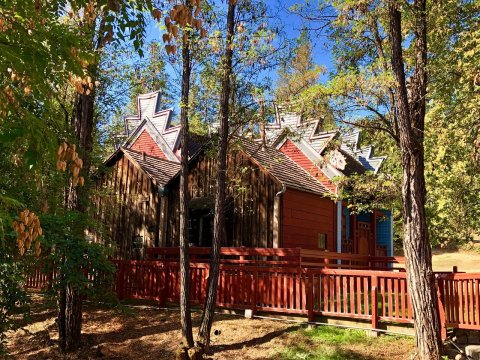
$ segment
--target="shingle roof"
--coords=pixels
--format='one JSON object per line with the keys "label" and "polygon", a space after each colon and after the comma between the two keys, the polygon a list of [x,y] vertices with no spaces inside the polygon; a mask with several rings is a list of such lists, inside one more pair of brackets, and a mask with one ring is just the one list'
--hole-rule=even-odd
{"label": "shingle roof", "polygon": [[322,184],[296,163],[279,150],[270,146],[262,147],[262,145],[245,139],[241,139],[242,149],[268,172],[287,187],[314,193],[321,194],[327,194],[329,192]]}
{"label": "shingle roof", "polygon": [[149,176],[156,181],[157,185],[163,186],[167,184],[180,170],[180,164],[170,161],[162,159],[147,155],[144,156],[142,153],[128,149],[123,148],[120,150],[133,159],[141,168]]}

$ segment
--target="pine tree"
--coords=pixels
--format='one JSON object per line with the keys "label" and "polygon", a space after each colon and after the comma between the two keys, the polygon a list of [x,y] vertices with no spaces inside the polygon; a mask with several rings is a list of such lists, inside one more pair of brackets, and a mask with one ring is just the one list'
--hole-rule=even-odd
{"label": "pine tree", "polygon": [[314,118],[323,120],[323,128],[333,126],[333,117],[329,106],[327,98],[316,92],[312,93],[311,89],[319,82],[320,76],[325,70],[325,69],[315,64],[313,57],[313,47],[308,30],[304,28],[296,41],[296,45],[293,51],[293,56],[278,69],[275,93],[275,101],[282,107],[289,111],[295,112],[300,114],[306,119]]}

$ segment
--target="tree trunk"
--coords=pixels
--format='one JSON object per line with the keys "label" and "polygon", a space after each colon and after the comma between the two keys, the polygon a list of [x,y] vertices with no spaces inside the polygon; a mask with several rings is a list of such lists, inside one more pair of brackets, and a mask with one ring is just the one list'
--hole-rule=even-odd
{"label": "tree trunk", "polygon": [[66,290],[62,288],[59,292],[58,305],[57,326],[59,334],[59,346],[61,351],[66,351],[66,338],[65,334],[66,330]]}
{"label": "tree trunk", "polygon": [[[61,289],[61,297],[58,321],[59,325],[59,342],[61,350],[66,351],[72,351],[78,348],[81,343],[82,311],[82,297],[79,291],[71,285],[67,284],[65,289]],[[78,145],[78,152],[84,163],[82,172],[87,179],[91,166],[91,154],[93,147],[93,132],[95,127],[94,120],[94,95],[93,92],[87,95],[86,93],[81,94],[77,93],[75,97],[74,110],[71,127],[72,126]],[[76,210],[84,213],[87,209],[89,197],[88,185],[84,187],[78,187],[70,186],[65,206],[69,210]],[[80,268],[75,270],[81,274],[83,269]]]}
{"label": "tree trunk", "polygon": [[[76,210],[80,212],[85,212],[88,207],[89,197],[88,178],[92,164],[93,137],[93,133],[96,126],[94,113],[95,109],[95,88],[91,89],[87,86],[84,86],[84,93],[76,93],[74,103],[72,116],[70,125],[74,132],[78,147],[78,152],[83,161],[83,167],[81,171],[86,181],[86,186],[71,186],[69,190],[69,195],[66,206],[70,210]],[[71,285],[67,285],[65,290],[66,294],[65,303],[65,330],[59,337],[60,344],[65,344],[64,351],[72,351],[79,347],[81,343],[82,311],[82,296],[78,289],[75,288]],[[107,39],[105,35],[105,18],[100,16],[99,26],[91,33],[98,34],[97,38],[92,38],[92,45],[98,55],[101,52],[107,43]],[[92,79],[92,83],[95,83],[98,71],[98,59],[88,67],[88,72]],[[83,270],[80,268],[74,269],[80,274]]]}
{"label": "tree trunk", "polygon": [[426,71],[427,53],[426,30],[426,0],[418,0],[414,2],[415,16],[415,52],[416,56],[415,69],[409,90],[407,88],[402,49],[401,13],[395,3],[389,3],[390,32],[392,47],[392,67],[396,80],[396,99],[398,118],[399,140],[403,172],[402,194],[403,206],[403,228],[404,236],[403,243],[406,260],[407,279],[414,315],[414,322],[416,334],[417,358],[424,360],[440,359],[441,349],[440,322],[438,312],[438,303],[435,279],[432,268],[431,250],[428,235],[425,208],[426,192],[424,172],[424,123],[426,103],[426,91],[427,75]]}
{"label": "tree trunk", "polygon": [[[183,63],[182,80],[181,113],[180,119],[181,155],[180,190],[179,194],[180,200],[179,210],[180,220],[180,306],[182,335],[184,346],[190,348],[194,346],[191,315],[190,300],[190,268],[188,233],[188,163],[188,133],[189,129],[188,120],[188,112],[191,68],[189,36],[184,36],[182,51],[182,59]],[[191,3],[187,1],[187,7]],[[188,30],[183,31],[188,33]]]}
{"label": "tree trunk", "polygon": [[81,341],[82,313],[82,299],[81,295],[77,289],[71,285],[68,285],[66,291],[66,296],[65,327],[65,351],[71,351],[76,349],[80,347]]}
{"label": "tree trunk", "polygon": [[229,103],[231,90],[231,84],[233,53],[234,25],[236,1],[230,0],[229,3],[227,17],[227,32],[223,62],[222,91],[220,101],[220,122],[218,146],[217,167],[217,184],[215,202],[214,231],[214,235],[212,247],[208,287],[208,291],[198,335],[198,345],[208,351],[210,340],[210,335],[213,322],[217,291],[219,272],[220,256],[221,244],[224,243],[226,231],[225,226],[226,194],[226,177],[229,127],[228,122],[230,111]]}

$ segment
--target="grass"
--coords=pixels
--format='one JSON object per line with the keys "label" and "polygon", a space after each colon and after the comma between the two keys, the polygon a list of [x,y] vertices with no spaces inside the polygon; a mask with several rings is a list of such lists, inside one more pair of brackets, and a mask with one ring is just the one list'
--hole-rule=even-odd
{"label": "grass", "polygon": [[409,349],[413,349],[414,342],[413,338],[383,335],[379,337],[369,337],[364,330],[344,329],[325,326],[320,326],[313,329],[306,329],[297,331],[294,338],[290,339],[290,345],[280,351],[276,359],[291,360],[297,360],[302,359],[307,360],[362,360],[385,359],[404,359],[408,358]]}

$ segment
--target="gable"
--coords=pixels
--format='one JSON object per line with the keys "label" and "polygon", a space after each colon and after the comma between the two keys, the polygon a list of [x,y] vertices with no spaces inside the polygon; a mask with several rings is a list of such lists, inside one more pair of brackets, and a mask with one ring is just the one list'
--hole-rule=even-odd
{"label": "gable", "polygon": [[137,114],[124,117],[126,136],[130,136],[133,134],[142,126],[142,122],[148,120],[151,127],[162,136],[163,140],[173,153],[177,148],[180,131],[180,126],[172,126],[171,120],[173,111],[173,109],[169,109],[159,110],[161,104],[158,102],[161,101],[160,93],[157,91],[152,93],[144,94],[137,96]]}
{"label": "gable", "polygon": [[144,152],[148,155],[166,160],[168,160],[166,156],[145,128],[138,137],[130,147],[130,149],[141,152]]}
{"label": "gable", "polygon": [[329,191],[334,192],[336,191],[336,185],[332,183],[328,177],[321,171],[319,167],[310,160],[289,138],[284,143],[279,150],[291,159],[324,185]]}

